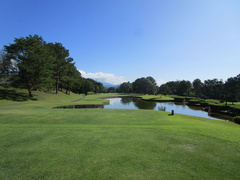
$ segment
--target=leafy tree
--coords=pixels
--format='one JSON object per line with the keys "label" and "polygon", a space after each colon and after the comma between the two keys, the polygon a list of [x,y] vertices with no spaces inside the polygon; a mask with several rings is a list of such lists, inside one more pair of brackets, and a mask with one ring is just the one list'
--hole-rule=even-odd
{"label": "leafy tree", "polygon": [[106,90],[102,83],[98,82],[96,82],[94,86],[95,86],[95,93],[101,93],[106,92]]}
{"label": "leafy tree", "polygon": [[206,98],[207,96],[207,98],[220,99],[222,95],[223,93],[224,95],[224,85],[223,81],[219,81],[219,80],[215,78],[215,79],[210,80],[210,79],[204,81],[203,88],[203,92]]}
{"label": "leafy tree", "polygon": [[149,76],[145,78],[149,81],[147,87],[147,94],[157,94],[158,89],[157,84],[154,78],[150,76]]}
{"label": "leafy tree", "polygon": [[147,80],[146,83],[146,94],[156,94],[157,92],[157,86],[154,84],[148,79],[145,80]]}
{"label": "leafy tree", "polygon": [[73,59],[69,57],[69,52],[61,43],[57,43],[53,44],[54,43],[48,43],[47,46],[51,53],[52,63],[51,69],[53,70],[53,78],[55,82],[55,88],[56,94],[57,94],[60,88],[60,86],[62,82],[64,76],[67,70],[67,67],[68,65]]}
{"label": "leafy tree", "polygon": [[[148,77],[149,78],[145,78],[141,77],[143,78],[139,78],[135,80],[132,84],[133,91],[134,93],[145,94],[156,94],[157,90],[156,84],[152,83],[156,81],[152,78],[152,79]],[[152,81],[153,80],[155,81]]]}
{"label": "leafy tree", "polygon": [[183,81],[179,81],[178,87],[177,90],[177,95],[184,96],[188,96],[191,90],[192,85],[190,81],[181,80]]}
{"label": "leafy tree", "polygon": [[228,78],[225,84],[225,91],[227,96],[236,97],[234,98],[230,98],[233,99],[240,100],[240,74],[235,77]]}
{"label": "leafy tree", "polygon": [[88,95],[88,92],[94,91],[94,84],[91,79],[85,79],[83,88],[85,95]]}
{"label": "leafy tree", "polygon": [[170,88],[172,94],[177,95],[177,91],[179,86],[179,81],[170,81],[165,84]]}
{"label": "leafy tree", "polygon": [[159,87],[159,91],[157,91],[161,94],[162,94],[166,96],[166,95],[170,95],[172,93],[171,90],[167,84],[163,84]]}
{"label": "leafy tree", "polygon": [[76,82],[80,80],[81,75],[74,65],[74,63],[72,63],[73,59],[72,58],[68,58],[67,61],[66,67],[64,72],[62,76],[62,82],[61,80],[62,84],[61,82],[62,87],[66,89],[66,94],[70,94],[70,91],[74,88],[74,84],[76,84]]}
{"label": "leafy tree", "polygon": [[94,88],[91,90],[95,93],[99,93],[104,92],[106,91],[102,83],[101,83],[89,78],[88,81],[90,81],[93,85]]}
{"label": "leafy tree", "polygon": [[126,94],[131,92],[132,90],[132,84],[129,82],[125,82],[121,84],[118,89],[120,90],[118,91]]}
{"label": "leafy tree", "polygon": [[84,91],[84,84],[85,80],[82,76],[81,78],[81,73],[78,71],[76,71],[74,77],[75,77],[74,80],[71,91],[77,94],[83,93]]}
{"label": "leafy tree", "polygon": [[133,90],[134,93],[145,94],[146,94],[146,85],[148,80],[147,80],[144,78],[140,78],[136,79],[132,84]]}
{"label": "leafy tree", "polygon": [[157,84],[154,78],[150,76],[146,77],[146,79],[150,81],[152,84],[156,86]]}
{"label": "leafy tree", "polygon": [[116,88],[114,87],[109,87],[107,90],[108,93],[115,93],[116,92]]}
{"label": "leafy tree", "polygon": [[45,47],[45,41],[40,36],[36,35],[32,36],[33,35],[29,35],[28,37],[15,38],[14,43],[9,45],[10,46],[5,46],[5,49],[10,57],[18,62],[19,72],[19,76],[22,81],[25,85],[28,90],[29,96],[32,97],[32,91],[34,88],[38,88],[41,84],[45,84],[49,83],[48,78],[50,72],[48,66],[49,68],[49,55]]}
{"label": "leafy tree", "polygon": [[203,85],[203,84],[200,79],[195,79],[192,84],[193,84],[193,89],[195,93],[196,96],[199,97],[200,97]]}

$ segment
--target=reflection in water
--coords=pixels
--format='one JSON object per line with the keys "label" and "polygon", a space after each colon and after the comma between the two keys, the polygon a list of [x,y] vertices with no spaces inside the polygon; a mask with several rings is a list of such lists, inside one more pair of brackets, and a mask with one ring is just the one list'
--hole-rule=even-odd
{"label": "reflection in water", "polygon": [[158,106],[158,110],[161,111],[166,111],[166,106]]}
{"label": "reflection in water", "polygon": [[[119,98],[121,99],[121,103],[124,104],[130,104],[131,103],[133,98]],[[116,99],[118,99],[117,97]]]}
{"label": "reflection in water", "polygon": [[143,101],[139,99],[136,101],[134,101],[134,105],[137,107],[139,108],[137,109],[147,109],[154,110],[156,106],[156,102],[149,102]]}
{"label": "reflection in water", "polygon": [[203,111],[201,107],[191,106],[187,106],[187,105],[183,103],[169,102],[158,102],[144,101],[138,98],[109,98],[109,104],[111,105],[105,105],[104,108],[109,109],[141,109],[158,110],[162,110],[168,112],[172,112],[173,109],[175,113],[189,115],[207,118],[219,120],[231,120],[232,118],[227,116],[223,116],[219,114],[215,114],[211,113],[209,117],[208,112]]}
{"label": "reflection in water", "polygon": [[195,110],[199,110],[199,111],[203,110],[203,108],[198,106],[188,106],[190,109]]}

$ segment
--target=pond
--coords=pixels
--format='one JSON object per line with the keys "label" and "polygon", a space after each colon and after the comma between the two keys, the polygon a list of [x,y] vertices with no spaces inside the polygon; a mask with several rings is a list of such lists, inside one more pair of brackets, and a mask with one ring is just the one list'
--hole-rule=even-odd
{"label": "pond", "polygon": [[156,110],[160,110],[165,111],[171,113],[173,109],[175,113],[194,116],[208,118],[216,120],[230,120],[233,119],[229,116],[225,116],[221,114],[213,113],[210,114],[210,117],[207,112],[203,111],[204,110],[200,107],[193,106],[189,106],[184,103],[170,102],[162,102],[144,101],[139,98],[109,98],[106,100],[109,100],[109,105],[105,105],[104,108],[107,109],[143,109]]}

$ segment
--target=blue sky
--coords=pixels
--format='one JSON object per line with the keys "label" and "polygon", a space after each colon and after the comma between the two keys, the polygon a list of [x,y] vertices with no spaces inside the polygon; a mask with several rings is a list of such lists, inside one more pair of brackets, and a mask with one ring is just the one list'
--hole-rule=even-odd
{"label": "blue sky", "polygon": [[83,76],[98,79],[104,79],[109,82],[115,84],[127,81],[133,82],[136,78],[151,76],[160,84],[168,81],[183,80],[188,80],[192,81],[197,78],[204,80],[216,78],[225,80],[230,77],[240,74],[240,0],[40,0],[2,0],[0,8],[0,20],[1,24],[0,33],[0,48],[13,42],[14,38],[24,37],[36,34],[42,36],[46,42],[61,42],[70,52],[70,56],[75,60],[77,69],[81,70]]}

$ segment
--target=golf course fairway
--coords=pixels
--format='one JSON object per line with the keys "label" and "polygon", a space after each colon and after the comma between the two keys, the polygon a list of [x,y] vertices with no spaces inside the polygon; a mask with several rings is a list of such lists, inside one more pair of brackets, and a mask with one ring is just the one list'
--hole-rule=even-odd
{"label": "golf course fairway", "polygon": [[51,109],[49,104],[46,108],[31,105],[26,105],[21,108],[21,105],[12,106],[8,102],[9,106],[0,107],[0,179],[238,179],[240,175],[239,167],[240,163],[240,126],[232,122],[213,120],[177,114],[171,116],[168,112],[148,110],[80,109]]}

